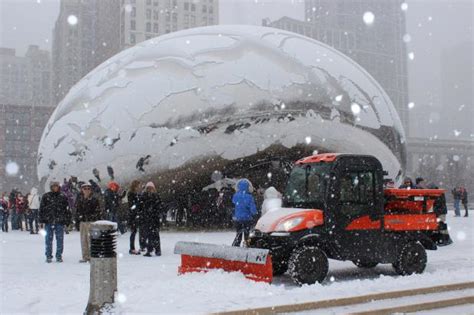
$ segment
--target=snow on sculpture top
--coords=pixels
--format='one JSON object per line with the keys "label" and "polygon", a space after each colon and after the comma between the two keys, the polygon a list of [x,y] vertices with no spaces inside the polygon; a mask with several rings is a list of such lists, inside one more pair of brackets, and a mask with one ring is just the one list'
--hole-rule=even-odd
{"label": "snow on sculpture top", "polygon": [[[141,157],[151,153],[150,170],[155,171],[174,169],[200,156],[218,155],[228,159],[246,157],[277,141],[289,148],[310,138],[313,145],[329,140],[329,149],[363,151],[362,146],[379,149],[394,176],[404,165],[404,134],[399,118],[389,98],[377,82],[352,60],[324,44],[298,34],[271,28],[251,26],[210,26],[172,33],[143,42],[114,56],[93,70],[74,86],[55,110],[43,133],[38,155],[38,174],[41,179],[61,178],[73,175],[89,178],[93,168],[104,170],[108,164],[120,170],[119,180],[128,180],[136,176],[135,163]],[[276,112],[316,119],[320,122],[308,124],[313,130],[293,128],[304,123],[286,128],[263,126],[258,130],[237,125],[229,133],[229,126],[223,127],[221,122],[242,121],[250,117],[270,115]],[[223,134],[230,134],[236,129],[241,131],[233,137],[255,138],[247,149],[235,150],[228,148],[229,140],[220,141]],[[338,129],[327,130],[322,127],[324,120],[357,130],[352,136]],[[272,141],[256,138],[265,133],[276,138]],[[212,132],[222,127],[224,131],[212,139]],[[342,139],[348,143],[338,146]]]}

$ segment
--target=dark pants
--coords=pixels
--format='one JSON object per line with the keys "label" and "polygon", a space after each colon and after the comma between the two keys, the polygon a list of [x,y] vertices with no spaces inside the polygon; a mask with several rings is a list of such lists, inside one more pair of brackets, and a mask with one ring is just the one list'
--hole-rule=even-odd
{"label": "dark pants", "polygon": [[463,205],[465,209],[465,217],[469,216],[468,215],[468,204],[467,203],[463,203]]}
{"label": "dark pants", "polygon": [[140,249],[145,249],[146,247],[146,245],[143,233],[140,231],[137,230],[139,229],[135,226],[131,226],[130,231],[131,231],[130,240],[130,250],[135,250],[135,238],[137,233],[138,233],[139,243]]}
{"label": "dark pants", "polygon": [[109,212],[107,220],[117,223],[118,227],[118,231],[122,234],[126,233],[125,232],[125,228],[120,218],[117,213],[111,212]]}
{"label": "dark pants", "polygon": [[160,241],[159,228],[156,228],[146,227],[142,230],[144,230],[144,239],[146,246],[147,252],[149,253],[153,252],[154,249],[156,253],[162,254],[161,253],[161,246]]}
{"label": "dark pants", "polygon": [[2,231],[7,232],[8,232],[8,221],[9,215],[8,211],[4,211],[3,214]]}
{"label": "dark pants", "polygon": [[[30,228],[30,232],[32,233],[36,232],[37,234],[39,229],[38,224],[38,209],[31,209],[31,213],[29,215],[28,219]],[[33,227],[33,222],[35,223],[34,228]]]}
{"label": "dark pants", "polygon": [[56,224],[45,224],[46,235],[45,240],[46,249],[45,253],[47,258],[53,258],[52,251],[54,233],[56,236],[56,258],[62,258],[63,249],[64,233],[64,225]]}
{"label": "dark pants", "polygon": [[244,237],[244,241],[247,241],[249,238],[250,230],[252,226],[252,221],[236,221],[235,224],[236,231],[237,233],[232,245],[232,246],[236,246],[239,247],[241,243],[242,239],[242,235]]}

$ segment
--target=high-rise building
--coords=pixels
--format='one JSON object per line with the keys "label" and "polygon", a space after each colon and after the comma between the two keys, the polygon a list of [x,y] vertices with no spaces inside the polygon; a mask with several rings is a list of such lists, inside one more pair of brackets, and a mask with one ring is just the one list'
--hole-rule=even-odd
{"label": "high-rise building", "polygon": [[63,0],[60,4],[60,12],[53,33],[53,96],[55,104],[59,103],[73,85],[94,68],[105,60],[120,51],[119,38],[120,12],[120,2],[115,0]]}
{"label": "high-rise building", "polygon": [[0,103],[6,104],[40,106],[51,106],[51,62],[49,52],[40,49],[35,45],[30,45],[24,57],[16,55],[15,49],[4,48],[0,48]]}
{"label": "high-rise building", "polygon": [[[273,22],[264,21],[264,25],[278,28],[302,34],[325,43],[342,52],[357,62],[377,80],[388,94],[397,110],[407,134],[409,133],[408,108],[408,84],[407,61],[408,56],[403,38],[406,28],[405,14],[401,7],[403,0],[361,0],[357,1],[337,0],[305,0],[305,22],[285,17]],[[366,14],[366,19],[364,22],[364,14]]]}
{"label": "high-rise building", "polygon": [[14,188],[20,189],[23,192],[28,192],[32,186],[38,186],[38,180],[36,168],[37,163],[37,151],[44,127],[45,127],[54,108],[50,106],[33,106],[25,104],[19,105],[9,105],[0,103],[0,192],[9,191]]}
{"label": "high-rise building", "polygon": [[123,49],[134,45],[140,42],[157,36],[184,29],[202,26],[218,24],[218,0],[203,0],[199,1],[185,0],[125,0],[121,10],[121,23],[120,27],[121,33],[121,37],[120,41]]}

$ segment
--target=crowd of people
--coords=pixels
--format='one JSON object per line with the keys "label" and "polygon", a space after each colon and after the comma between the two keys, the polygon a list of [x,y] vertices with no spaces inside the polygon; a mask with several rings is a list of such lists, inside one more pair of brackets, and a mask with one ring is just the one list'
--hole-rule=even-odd
{"label": "crowd of people", "polygon": [[[88,262],[90,258],[90,228],[92,223],[99,220],[108,220],[117,223],[118,232],[122,234],[130,230],[130,244],[129,251],[130,255],[161,256],[160,228],[167,223],[167,213],[173,211],[177,226],[186,224],[189,228],[196,227],[213,228],[234,226],[237,234],[232,245],[237,246],[247,242],[250,230],[260,216],[273,208],[279,208],[282,204],[282,196],[273,186],[265,190],[260,188],[255,191],[249,180],[240,179],[234,187],[223,187],[219,190],[215,189],[204,190],[194,198],[188,195],[173,205],[163,203],[153,182],[143,183],[135,179],[127,189],[122,189],[118,183],[111,180],[104,191],[93,179],[86,182],[79,181],[74,176],[68,180],[64,179],[62,185],[57,181],[50,182],[50,191],[40,197],[35,187],[26,196],[14,189],[10,194],[2,193],[0,200],[0,218],[2,222],[2,231],[9,232],[9,220],[12,230],[28,231],[32,234],[38,234],[39,229],[43,228],[45,232],[46,261],[51,263],[53,249],[52,244],[54,236],[56,237],[56,260],[61,263],[62,259],[64,234],[75,228],[80,232],[82,255],[80,262]],[[466,218],[468,214],[468,196],[466,188],[460,186],[452,190],[454,200],[455,216],[460,216],[460,204],[464,205]],[[416,178],[415,183],[407,177],[399,188],[404,189],[421,189],[438,188],[432,184],[427,184],[423,177]],[[444,199],[438,209],[444,217],[447,213],[446,203]],[[393,182],[386,182],[386,188],[393,188]],[[139,247],[135,246],[137,238]]]}

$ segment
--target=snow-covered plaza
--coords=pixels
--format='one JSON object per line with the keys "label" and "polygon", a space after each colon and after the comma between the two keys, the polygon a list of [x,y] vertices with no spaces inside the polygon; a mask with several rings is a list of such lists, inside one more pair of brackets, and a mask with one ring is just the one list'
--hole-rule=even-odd
{"label": "snow-covered plaza", "polygon": [[[221,244],[231,244],[235,234],[231,231],[219,232],[162,232],[163,256],[150,258],[128,255],[129,232],[118,238],[118,294],[116,298],[117,312],[125,314],[199,314],[256,307],[289,304],[397,290],[425,287],[436,285],[474,281],[474,215],[467,218],[454,218],[450,212],[448,219],[453,245],[428,252],[428,266],[423,274],[404,277],[398,276],[390,265],[381,265],[369,270],[358,269],[350,262],[341,262],[330,260],[330,270],[325,283],[299,287],[294,285],[289,276],[276,277],[272,285],[253,282],[236,273],[226,273],[218,270],[203,274],[176,275],[180,257],[172,253],[176,241],[194,241]],[[2,293],[0,314],[82,314],[87,304],[89,292],[89,265],[77,262],[81,259],[79,233],[74,231],[65,236],[64,263],[45,264],[44,239],[40,234],[31,236],[28,232],[13,231],[1,234],[0,267],[0,285]],[[463,313],[474,312],[472,304],[456,308]]]}

